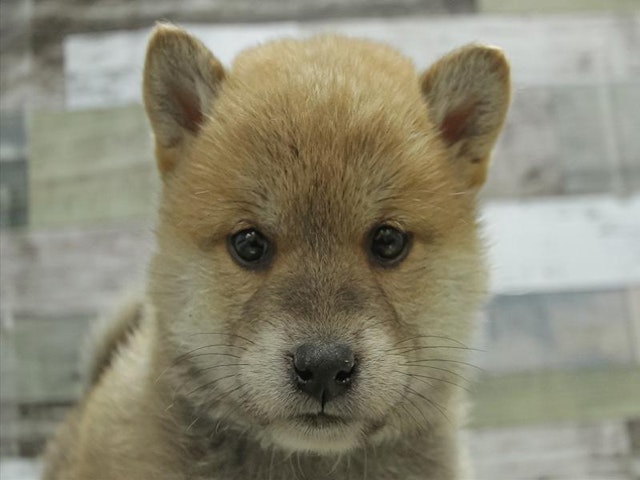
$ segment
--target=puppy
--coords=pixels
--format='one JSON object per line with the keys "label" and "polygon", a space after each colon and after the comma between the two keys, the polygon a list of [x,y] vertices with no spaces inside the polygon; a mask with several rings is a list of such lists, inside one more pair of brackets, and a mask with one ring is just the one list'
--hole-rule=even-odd
{"label": "puppy", "polygon": [[227,71],[202,43],[177,27],[159,24],[149,43],[144,74],[144,102],[155,137],[157,162],[163,180],[155,252],[149,270],[146,298],[126,307],[96,352],[92,386],[49,447],[45,480],[325,479],[414,480],[468,478],[458,437],[465,363],[474,315],[486,294],[486,270],[476,217],[476,193],[486,178],[491,150],[503,124],[510,97],[509,66],[499,49],[472,44],[450,53],[420,75],[409,60],[383,44],[331,35],[271,42],[241,53]]}

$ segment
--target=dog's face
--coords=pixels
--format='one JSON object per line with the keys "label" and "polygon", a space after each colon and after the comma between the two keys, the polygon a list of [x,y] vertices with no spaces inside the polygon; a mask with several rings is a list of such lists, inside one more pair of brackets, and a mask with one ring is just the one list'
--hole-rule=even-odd
{"label": "dog's face", "polygon": [[156,137],[157,155],[164,182],[158,234],[158,252],[152,265],[150,293],[158,310],[165,353],[172,358],[167,375],[178,395],[218,421],[252,431],[263,441],[292,450],[337,452],[429,425],[445,416],[448,400],[464,382],[459,373],[470,331],[470,320],[485,292],[485,272],[476,227],[474,194],[485,178],[490,151],[504,119],[509,97],[508,67],[498,50],[472,45],[447,56],[419,78],[410,62],[392,50],[369,42],[333,37],[271,43],[242,54],[228,73],[201,43],[175,27],[158,27],[150,43],[145,73],[145,102]]}

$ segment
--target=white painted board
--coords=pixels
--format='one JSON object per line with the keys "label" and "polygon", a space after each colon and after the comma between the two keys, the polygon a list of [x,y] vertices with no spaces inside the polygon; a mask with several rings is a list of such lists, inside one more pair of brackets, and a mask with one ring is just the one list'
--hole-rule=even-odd
{"label": "white painted board", "polygon": [[[471,42],[494,44],[503,48],[512,63],[514,83],[518,89],[531,85],[602,84],[613,82],[635,82],[640,72],[640,35],[640,13],[623,16],[610,15],[544,16],[510,15],[491,16],[421,17],[318,22],[217,25],[182,25],[205,42],[224,64],[229,65],[238,52],[245,48],[275,37],[306,36],[322,32],[333,32],[374,39],[391,44],[413,59],[419,68],[424,68],[443,54],[456,47]],[[69,35],[65,41],[66,104],[71,108],[103,107],[139,102],[143,60],[150,29],[134,31],[118,31],[109,33]]]}
{"label": "white painted board", "polygon": [[491,202],[484,207],[482,214],[486,235],[490,245],[489,254],[492,267],[492,291],[500,294],[617,288],[633,285],[640,285],[640,194],[625,198],[617,198],[609,196],[547,198],[518,202]]}

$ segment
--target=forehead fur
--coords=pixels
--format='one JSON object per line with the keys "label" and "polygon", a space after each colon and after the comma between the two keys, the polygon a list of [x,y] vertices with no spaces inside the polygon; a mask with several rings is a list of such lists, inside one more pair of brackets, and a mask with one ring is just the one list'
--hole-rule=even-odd
{"label": "forehead fur", "polygon": [[451,229],[452,220],[469,216],[469,200],[463,195],[455,195],[464,189],[457,181],[440,139],[427,114],[427,106],[421,95],[417,74],[411,62],[391,48],[371,42],[335,36],[323,36],[304,40],[283,40],[266,44],[240,54],[216,98],[210,115],[185,162],[180,165],[167,188],[170,210],[184,223],[208,236],[225,235],[241,220],[257,224],[268,233],[326,231],[339,240],[380,221],[394,220],[419,233],[421,229]]}

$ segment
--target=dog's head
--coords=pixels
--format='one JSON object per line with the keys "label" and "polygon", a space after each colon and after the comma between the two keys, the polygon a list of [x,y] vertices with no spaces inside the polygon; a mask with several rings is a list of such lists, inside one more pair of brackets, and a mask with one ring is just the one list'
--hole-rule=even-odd
{"label": "dog's head", "polygon": [[157,254],[152,264],[150,293],[158,310],[164,350],[172,359],[168,374],[178,395],[218,421],[256,432],[263,440],[291,450],[344,451],[362,443],[432,425],[445,416],[448,399],[465,381],[460,375],[472,316],[485,292],[485,268],[476,226],[475,193],[485,180],[491,149],[502,125],[509,102],[509,71],[503,55],[495,48],[471,45],[447,55],[420,76],[409,61],[390,48],[367,41],[331,36],[273,42],[242,53],[227,72],[203,44],[175,26],[158,26],[151,39],[145,67],[144,100],[155,135],[157,159],[163,178]]}

